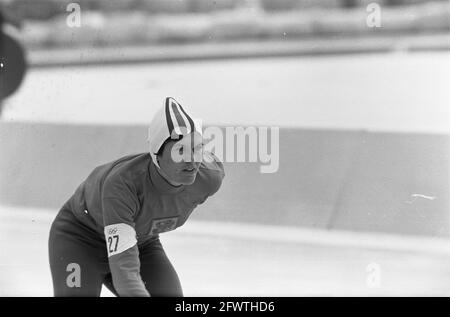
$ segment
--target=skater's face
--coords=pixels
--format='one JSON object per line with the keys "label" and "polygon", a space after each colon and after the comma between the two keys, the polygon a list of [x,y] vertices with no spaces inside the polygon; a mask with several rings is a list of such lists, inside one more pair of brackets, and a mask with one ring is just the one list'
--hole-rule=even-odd
{"label": "skater's face", "polygon": [[158,156],[158,160],[160,168],[160,174],[170,183],[175,186],[192,184],[195,180],[198,170],[202,160],[203,140],[199,134],[191,134],[185,136],[180,140],[170,140],[164,147],[162,153]]}

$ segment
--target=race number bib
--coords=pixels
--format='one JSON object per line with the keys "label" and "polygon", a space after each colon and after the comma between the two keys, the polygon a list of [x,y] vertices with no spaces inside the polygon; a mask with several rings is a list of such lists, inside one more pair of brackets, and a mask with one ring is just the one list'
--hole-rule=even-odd
{"label": "race number bib", "polygon": [[113,255],[118,254],[134,246],[137,242],[136,237],[136,233],[133,227],[127,224],[121,223],[105,226],[104,231],[107,245],[108,257]]}

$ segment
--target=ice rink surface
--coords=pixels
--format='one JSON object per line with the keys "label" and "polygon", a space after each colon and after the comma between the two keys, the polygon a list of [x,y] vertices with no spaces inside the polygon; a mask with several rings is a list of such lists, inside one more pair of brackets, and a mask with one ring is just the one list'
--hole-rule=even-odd
{"label": "ice rink surface", "polygon": [[[171,233],[161,235],[161,240],[169,257],[179,274],[186,296],[312,296],[316,295],[335,296],[347,295],[358,296],[403,295],[450,296],[450,252],[447,241],[442,239],[409,237],[364,233],[338,232],[327,232],[320,230],[245,224],[221,223],[192,221]],[[52,290],[48,259],[47,241],[50,224],[55,214],[53,210],[26,209],[2,206],[0,214],[0,296],[52,296]],[[104,289],[101,295],[111,296],[110,292]]]}

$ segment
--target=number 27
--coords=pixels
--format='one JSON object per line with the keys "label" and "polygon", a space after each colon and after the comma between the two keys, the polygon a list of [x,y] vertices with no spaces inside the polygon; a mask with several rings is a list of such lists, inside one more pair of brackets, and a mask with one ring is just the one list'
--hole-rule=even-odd
{"label": "number 27", "polygon": [[[108,237],[109,251],[110,253],[113,252],[117,251],[118,244],[119,238],[119,236],[117,235],[112,236]],[[113,246],[113,241],[115,241],[114,245],[114,249]]]}

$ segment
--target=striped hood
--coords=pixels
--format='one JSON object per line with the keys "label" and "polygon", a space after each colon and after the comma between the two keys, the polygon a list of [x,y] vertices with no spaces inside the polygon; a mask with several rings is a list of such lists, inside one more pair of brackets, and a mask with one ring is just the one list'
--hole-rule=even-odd
{"label": "striped hood", "polygon": [[196,120],[188,114],[178,102],[173,97],[167,97],[165,100],[164,106],[157,111],[150,124],[148,131],[149,152],[155,165],[159,167],[156,157],[156,155],[163,144],[169,137],[176,140],[182,135],[187,135],[191,133],[196,132],[202,135],[201,124],[199,120]]}

